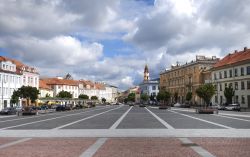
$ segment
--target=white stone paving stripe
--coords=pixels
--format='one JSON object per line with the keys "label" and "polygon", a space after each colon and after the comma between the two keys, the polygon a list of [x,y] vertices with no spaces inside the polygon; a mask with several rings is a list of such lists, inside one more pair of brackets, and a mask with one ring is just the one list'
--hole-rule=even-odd
{"label": "white stone paving stripe", "polygon": [[234,129],[234,128],[224,125],[216,123],[209,121],[199,118],[188,115],[173,111],[169,111],[183,116],[184,116],[194,119],[208,123],[219,126],[225,128],[230,129]]}
{"label": "white stone paving stripe", "polygon": [[5,118],[14,117],[18,115],[7,115],[9,116],[4,115],[2,116],[0,116],[0,120],[1,118]]}
{"label": "white stone paving stripe", "polygon": [[75,113],[62,116],[52,118],[41,120],[36,121],[32,122],[25,123],[17,125],[7,127],[3,128],[0,128],[0,132],[2,130],[18,127],[28,125],[37,123],[41,122],[48,121],[52,120],[66,117],[73,116],[89,112],[103,109],[105,108],[100,108],[98,109],[90,110],[81,112],[79,113]]}
{"label": "white stone paving stripe", "polygon": [[250,122],[250,120],[244,119],[233,117],[222,115],[213,115],[215,116],[227,118],[232,119],[243,121]]}
{"label": "white stone paving stripe", "polygon": [[25,138],[23,139],[22,139],[5,144],[1,145],[0,144],[0,149],[2,149],[13,145],[27,141],[33,139],[31,138]]}
{"label": "white stone paving stripe", "polygon": [[109,128],[112,129],[116,129],[117,127],[125,117],[133,107],[132,105],[118,120]]}
{"label": "white stone paving stripe", "polygon": [[[191,148],[202,157],[215,157],[215,156],[200,146],[190,146],[190,148]],[[194,143],[190,140],[191,139],[186,138],[177,138],[184,144],[196,144]]]}
{"label": "white stone paving stripe", "polygon": [[151,111],[149,109],[145,108],[150,114],[151,114],[160,122],[167,128],[170,129],[174,129],[174,127],[173,127],[165,121],[159,117]]}
{"label": "white stone paving stripe", "polygon": [[213,137],[246,138],[250,138],[250,129],[167,129],[163,128],[165,129],[112,129],[114,130],[108,129],[70,129],[48,130],[4,130],[0,131],[0,137],[36,137],[101,137],[156,137]]}
{"label": "white stone paving stripe", "polygon": [[82,153],[79,157],[92,157],[105,142],[106,142],[107,138],[99,138],[94,144],[89,147],[86,151]]}
{"label": "white stone paving stripe", "polygon": [[66,124],[52,129],[52,130],[56,130],[69,126],[80,122],[85,120],[90,119],[97,116],[104,114],[111,111],[116,110],[124,106],[121,106],[119,107],[105,111],[100,113],[96,114],[93,115],[79,120]]}

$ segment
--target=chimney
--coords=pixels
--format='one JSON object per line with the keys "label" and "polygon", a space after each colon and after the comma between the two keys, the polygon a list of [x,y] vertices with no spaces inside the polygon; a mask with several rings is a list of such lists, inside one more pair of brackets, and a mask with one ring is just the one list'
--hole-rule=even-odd
{"label": "chimney", "polygon": [[247,47],[244,47],[244,52],[248,51],[247,50]]}

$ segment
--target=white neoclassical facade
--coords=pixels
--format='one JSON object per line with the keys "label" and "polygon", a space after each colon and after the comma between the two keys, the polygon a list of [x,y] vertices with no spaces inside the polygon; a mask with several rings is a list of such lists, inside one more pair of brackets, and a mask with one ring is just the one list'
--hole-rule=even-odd
{"label": "white neoclassical facade", "polygon": [[[0,97],[1,95],[0,104],[0,109],[7,107],[14,106],[10,102],[13,92],[22,86],[28,86],[37,87],[38,89],[39,84],[38,79],[39,81],[39,75],[36,70],[35,68],[27,66],[19,61],[12,59],[10,59],[6,57],[0,56]],[[21,101],[19,103],[21,106]],[[13,104],[16,105],[18,104]]]}
{"label": "white neoclassical facade", "polygon": [[212,99],[212,103],[217,104],[222,104],[226,103],[226,99],[224,95],[224,93],[225,87],[229,87],[229,86],[233,87],[234,91],[235,91],[235,95],[233,96],[232,103],[239,103],[242,109],[245,110],[250,110],[250,49],[244,48],[244,50],[239,52],[235,51],[235,52],[226,56],[216,64],[214,66],[212,72],[212,81],[216,88],[216,93]]}

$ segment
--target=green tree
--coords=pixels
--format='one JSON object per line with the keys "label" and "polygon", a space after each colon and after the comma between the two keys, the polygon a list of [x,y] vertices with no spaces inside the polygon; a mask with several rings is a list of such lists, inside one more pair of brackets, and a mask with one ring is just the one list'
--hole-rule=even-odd
{"label": "green tree", "polygon": [[98,100],[98,97],[96,96],[91,96],[91,100]]}
{"label": "green tree", "polygon": [[104,98],[102,98],[102,103],[105,103],[106,101],[106,99]]}
{"label": "green tree", "polygon": [[57,97],[62,98],[72,98],[72,94],[69,92],[62,90],[64,91],[60,91],[57,95]]}
{"label": "green tree", "polygon": [[89,99],[89,96],[84,94],[81,94],[77,97],[80,99]]}
{"label": "green tree", "polygon": [[186,100],[189,101],[192,99],[192,92],[188,92],[186,95]]}
{"label": "green tree", "polygon": [[227,104],[231,104],[232,102],[232,97],[234,96],[235,92],[231,86],[227,87],[226,87],[224,91],[224,95],[226,98],[226,100]]}
{"label": "green tree", "polygon": [[128,101],[136,102],[135,101],[135,93],[130,93],[128,96]]}
{"label": "green tree", "polygon": [[38,89],[35,87],[27,86],[23,86],[20,88],[15,92],[14,93],[13,100],[19,97],[22,98],[27,99],[27,102],[29,106],[29,101],[30,99],[33,104],[38,98],[39,93],[40,94]]}
{"label": "green tree", "polygon": [[13,104],[17,104],[18,103],[20,94],[19,95],[18,91],[15,90],[12,95],[11,98],[10,103]]}
{"label": "green tree", "polygon": [[157,100],[159,101],[163,101],[164,104],[168,102],[171,96],[171,93],[170,93],[166,91],[160,90],[162,91],[159,91],[158,95],[157,93]]}
{"label": "green tree", "polygon": [[146,101],[148,101],[149,97],[147,94],[142,93],[140,96],[141,100]]}
{"label": "green tree", "polygon": [[196,91],[197,95],[205,101],[206,105],[205,107],[207,107],[209,104],[212,97],[215,93],[215,89],[213,85],[210,83],[209,84],[205,84],[196,89]]}
{"label": "green tree", "polygon": [[46,93],[45,97],[48,98],[52,97],[49,95],[51,94]]}

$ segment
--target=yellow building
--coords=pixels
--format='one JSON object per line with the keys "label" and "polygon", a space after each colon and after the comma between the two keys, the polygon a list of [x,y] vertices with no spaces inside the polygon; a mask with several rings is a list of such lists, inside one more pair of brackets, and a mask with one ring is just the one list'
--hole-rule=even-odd
{"label": "yellow building", "polygon": [[190,101],[194,104],[200,104],[202,103],[199,97],[196,95],[195,90],[207,80],[209,80],[211,74],[210,70],[212,67],[219,59],[214,56],[210,58],[203,56],[196,56],[196,60],[190,62],[183,65],[178,64],[174,66],[171,66],[171,69],[167,70],[164,71],[160,73],[160,88],[161,90],[165,90],[171,93],[171,102],[177,102],[184,103],[186,99],[186,95],[188,92],[192,92],[192,101]]}

